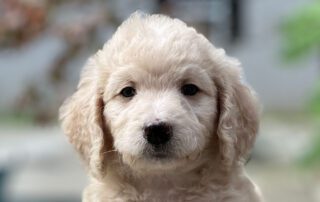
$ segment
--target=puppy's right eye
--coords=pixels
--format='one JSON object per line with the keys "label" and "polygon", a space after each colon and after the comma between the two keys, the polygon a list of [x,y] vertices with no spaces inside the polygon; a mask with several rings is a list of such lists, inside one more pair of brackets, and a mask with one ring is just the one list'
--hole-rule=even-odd
{"label": "puppy's right eye", "polygon": [[199,89],[196,85],[192,84],[187,84],[181,87],[181,93],[186,96],[192,96],[196,95],[199,91]]}
{"label": "puppy's right eye", "polygon": [[123,97],[132,97],[136,94],[136,90],[132,87],[126,87],[122,89],[120,93]]}

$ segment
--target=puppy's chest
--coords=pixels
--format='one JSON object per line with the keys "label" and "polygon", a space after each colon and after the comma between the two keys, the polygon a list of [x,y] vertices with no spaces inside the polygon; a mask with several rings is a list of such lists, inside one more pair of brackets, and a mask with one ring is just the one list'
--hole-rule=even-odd
{"label": "puppy's chest", "polygon": [[[187,202],[185,201],[192,202],[200,202],[217,201],[217,198],[214,190],[207,187],[204,187],[200,185],[196,186],[187,188],[176,187],[172,188],[173,187],[167,187],[169,188],[160,190],[162,189],[153,190],[147,189],[142,192],[138,193],[138,200],[135,201],[138,202]],[[131,200],[134,201],[136,200]]]}
{"label": "puppy's chest", "polygon": [[220,194],[218,193],[220,189],[213,184],[204,184],[200,182],[194,183],[186,182],[186,184],[179,185],[168,183],[158,184],[160,183],[155,183],[151,184],[147,183],[142,187],[136,190],[136,193],[130,197],[132,200],[127,201],[144,202],[186,202],[184,201],[193,202],[200,202],[219,201],[218,197]]}

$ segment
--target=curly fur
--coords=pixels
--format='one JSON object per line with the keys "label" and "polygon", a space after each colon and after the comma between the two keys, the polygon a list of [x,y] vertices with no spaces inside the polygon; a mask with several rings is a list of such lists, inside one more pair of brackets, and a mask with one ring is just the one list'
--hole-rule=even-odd
{"label": "curly fur", "polygon": [[[179,20],[160,15],[148,15],[135,13],[126,20],[102,49],[89,59],[82,72],[77,91],[63,105],[60,110],[60,118],[62,122],[62,128],[85,162],[91,180],[89,186],[84,189],[83,202],[162,201],[181,201],[248,202],[257,202],[262,200],[259,191],[246,175],[243,168],[244,162],[254,143],[259,123],[257,102],[252,90],[241,81],[241,68],[238,61],[226,56],[224,50],[216,48],[203,36]],[[173,139],[170,145],[170,159],[159,160],[144,157],[148,146],[143,136],[143,126],[161,120],[173,125]],[[182,95],[179,89],[184,83],[195,83],[201,90],[196,96],[188,97]],[[124,86],[134,86],[137,90],[137,95],[130,100],[118,94]]]}

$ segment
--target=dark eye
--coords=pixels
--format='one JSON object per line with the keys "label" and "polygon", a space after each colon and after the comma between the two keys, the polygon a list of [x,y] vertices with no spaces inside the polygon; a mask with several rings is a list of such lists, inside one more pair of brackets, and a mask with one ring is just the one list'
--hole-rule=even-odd
{"label": "dark eye", "polygon": [[132,87],[126,87],[122,89],[120,93],[123,97],[132,97],[136,94],[136,90]]}
{"label": "dark eye", "polygon": [[181,89],[181,93],[184,95],[188,96],[192,96],[198,93],[199,92],[199,88],[196,85],[192,84],[185,84],[187,85],[183,85]]}

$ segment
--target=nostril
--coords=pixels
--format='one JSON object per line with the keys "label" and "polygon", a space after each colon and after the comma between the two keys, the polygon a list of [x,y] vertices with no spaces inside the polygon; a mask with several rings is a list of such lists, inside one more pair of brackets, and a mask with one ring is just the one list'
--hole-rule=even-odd
{"label": "nostril", "polygon": [[149,143],[155,146],[163,145],[169,141],[172,135],[172,127],[169,125],[165,123],[158,123],[160,124],[151,125],[145,128],[144,131],[144,136],[148,142]]}

